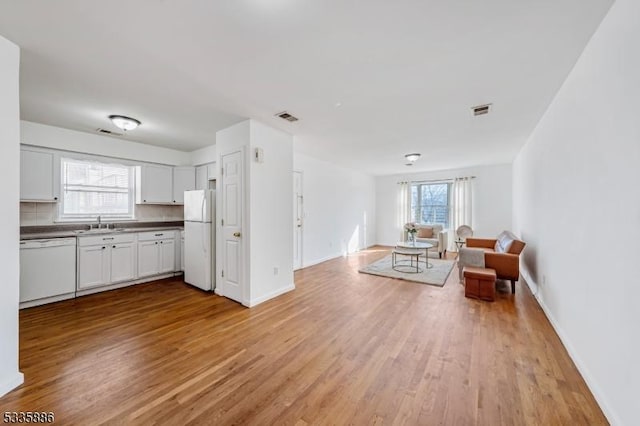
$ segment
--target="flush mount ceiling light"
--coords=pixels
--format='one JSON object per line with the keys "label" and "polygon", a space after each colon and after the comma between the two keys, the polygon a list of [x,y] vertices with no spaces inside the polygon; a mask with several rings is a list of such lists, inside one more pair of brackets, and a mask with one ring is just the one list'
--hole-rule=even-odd
{"label": "flush mount ceiling light", "polygon": [[139,120],[132,118],[120,115],[110,115],[109,118],[113,123],[117,127],[125,131],[133,130],[142,124]]}
{"label": "flush mount ceiling light", "polygon": [[421,154],[419,153],[412,153],[410,154],[406,154],[405,157],[406,160],[412,163],[418,160],[421,156]]}

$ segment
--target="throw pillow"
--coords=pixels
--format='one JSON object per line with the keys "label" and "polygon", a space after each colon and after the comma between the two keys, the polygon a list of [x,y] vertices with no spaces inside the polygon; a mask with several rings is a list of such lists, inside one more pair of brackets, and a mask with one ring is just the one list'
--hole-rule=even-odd
{"label": "throw pillow", "polygon": [[429,227],[423,227],[425,228],[420,228],[418,231],[418,238],[432,238],[433,236],[433,228]]}

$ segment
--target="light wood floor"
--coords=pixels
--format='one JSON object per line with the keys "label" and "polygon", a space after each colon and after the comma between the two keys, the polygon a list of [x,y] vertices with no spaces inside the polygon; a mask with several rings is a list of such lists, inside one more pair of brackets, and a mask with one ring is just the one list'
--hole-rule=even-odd
{"label": "light wood floor", "polygon": [[455,268],[443,288],[359,274],[357,268],[387,254],[384,248],[378,248],[302,270],[295,274],[297,290],[251,309],[189,287],[179,280],[164,280],[22,311],[20,315],[20,362],[26,383],[0,400],[0,411],[55,411],[57,423],[89,425],[104,423],[127,424],[323,424],[580,425],[607,424],[604,417],[546,318],[527,288],[519,282],[515,298],[504,284],[495,303],[465,299]]}

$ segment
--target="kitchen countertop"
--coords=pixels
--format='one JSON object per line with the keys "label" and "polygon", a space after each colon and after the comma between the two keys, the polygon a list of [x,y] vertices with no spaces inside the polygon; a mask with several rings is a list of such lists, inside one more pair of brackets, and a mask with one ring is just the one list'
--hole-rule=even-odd
{"label": "kitchen countertop", "polygon": [[181,230],[185,228],[178,226],[156,226],[154,227],[137,227],[108,230],[102,230],[99,232],[94,231],[92,232],[84,230],[74,230],[56,231],[37,233],[26,233],[20,235],[20,241],[39,239],[49,239],[71,237],[84,237],[102,235],[143,232],[156,231]]}

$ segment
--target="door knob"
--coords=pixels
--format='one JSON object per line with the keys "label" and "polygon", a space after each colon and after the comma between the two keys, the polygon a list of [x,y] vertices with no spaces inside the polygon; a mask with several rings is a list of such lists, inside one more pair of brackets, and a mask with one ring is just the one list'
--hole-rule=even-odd
{"label": "door knob", "polygon": [[241,235],[241,233],[239,232],[234,232],[233,235],[235,237],[240,237]]}

